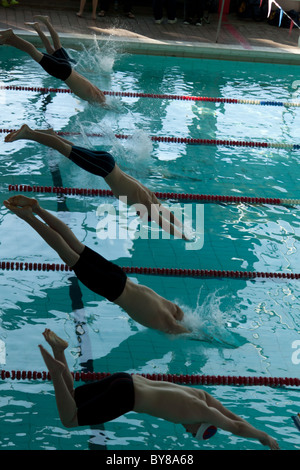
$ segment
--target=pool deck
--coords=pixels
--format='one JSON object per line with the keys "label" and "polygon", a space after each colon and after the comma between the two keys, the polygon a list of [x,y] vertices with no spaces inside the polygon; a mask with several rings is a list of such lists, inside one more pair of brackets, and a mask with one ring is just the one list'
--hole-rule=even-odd
{"label": "pool deck", "polygon": [[95,35],[100,41],[112,38],[122,44],[122,50],[133,53],[164,55],[261,62],[269,62],[300,65],[300,48],[298,44],[300,29],[294,27],[291,32],[287,29],[269,25],[266,21],[258,22],[251,20],[240,20],[234,12],[224,15],[217,42],[216,42],[219,18],[217,13],[211,15],[209,24],[205,23],[201,26],[183,25],[183,10],[179,8],[178,20],[176,24],[167,24],[166,20],[160,25],[155,24],[151,6],[137,6],[133,8],[135,19],[130,19],[124,16],[121,11],[112,10],[103,18],[98,16],[96,20],[91,19],[91,2],[88,2],[83,17],[77,17],[79,2],[51,0],[46,1],[28,0],[20,1],[19,5],[7,8],[0,7],[0,29],[12,28],[25,36],[35,34],[32,28],[23,23],[34,21],[34,15],[43,14],[49,15],[55,28],[64,40],[64,45],[74,44],[74,36],[81,43],[89,42]]}

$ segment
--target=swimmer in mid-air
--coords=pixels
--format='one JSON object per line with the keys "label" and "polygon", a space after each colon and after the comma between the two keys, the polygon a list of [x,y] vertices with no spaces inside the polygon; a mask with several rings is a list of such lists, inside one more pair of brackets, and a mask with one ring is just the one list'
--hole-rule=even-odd
{"label": "swimmer in mid-air", "polygon": [[153,381],[136,374],[120,373],[113,374],[101,380],[79,386],[74,389],[74,379],[68,367],[64,351],[69,344],[47,328],[43,334],[45,339],[52,349],[53,357],[41,344],[39,346],[42,356],[49,371],[54,388],[58,412],[63,425],[68,428],[91,425],[97,425],[114,419],[130,411],[147,414],[173,423],[180,424],[197,439],[202,440],[213,436],[218,428],[242,437],[256,439],[263,445],[273,450],[279,450],[279,444],[265,432],[259,430],[240,417],[225,408],[220,402],[205,391],[187,386],[179,385],[162,381]]}
{"label": "swimmer in mid-air", "polygon": [[30,23],[39,34],[46,48],[47,53],[42,53],[33,45],[29,42],[15,35],[12,29],[0,31],[0,45],[6,44],[16,48],[28,54],[38,63],[44,68],[44,70],[52,76],[65,82],[72,92],[80,98],[93,104],[105,105],[106,101],[105,96],[102,91],[72,68],[71,60],[64,48],[62,48],[59,37],[50,22],[48,16],[39,16],[35,17],[43,22],[48,28],[53,41],[53,47],[48,39],[43,33],[37,23]]}
{"label": "swimmer in mid-air", "polygon": [[137,284],[131,281],[120,267],[106,259],[80,242],[67,225],[59,219],[41,207],[36,199],[17,194],[4,202],[4,206],[26,222],[57,252],[60,257],[74,272],[80,281],[91,290],[123,308],[131,318],[146,327],[152,328],[170,334],[191,333],[181,323],[184,317],[183,311],[175,304],[162,297],[146,286]]}
{"label": "swimmer in mid-air", "polygon": [[72,143],[56,134],[53,129],[43,130],[33,130],[25,124],[18,130],[10,133],[5,137],[5,142],[13,142],[20,139],[31,140],[54,149],[85,170],[98,176],[102,176],[111,189],[115,197],[120,198],[121,196],[126,197],[127,204],[135,206],[141,218],[148,216],[153,220],[165,231],[179,238],[186,240],[191,240],[184,232],[184,228],[179,220],[175,217],[173,213],[163,206],[153,193],[135,179],[122,171],[116,163],[112,155],[104,151],[94,151],[80,147],[74,146]]}

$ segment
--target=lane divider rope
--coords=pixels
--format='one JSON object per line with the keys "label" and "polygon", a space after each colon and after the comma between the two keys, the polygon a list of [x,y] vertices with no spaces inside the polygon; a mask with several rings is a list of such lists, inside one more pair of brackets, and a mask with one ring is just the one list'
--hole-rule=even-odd
{"label": "lane divider rope", "polygon": [[[296,386],[300,386],[300,379],[296,378],[280,377],[248,376],[200,375],[170,374],[137,374],[154,381],[165,381],[175,383],[193,385],[231,385],[254,386],[269,386],[273,387]],[[27,371],[13,371],[0,370],[0,376],[1,380],[9,379],[16,380],[50,380],[51,376],[49,372]],[[75,381],[97,381],[102,379],[111,375],[111,373],[99,372],[73,372],[72,374]]]}
{"label": "lane divider rope", "polygon": [[[206,145],[229,146],[229,147],[236,146],[241,147],[264,148],[272,148],[292,150],[300,150],[300,144],[279,143],[274,142],[274,143],[265,142],[226,140],[222,139],[213,139],[193,138],[166,136],[149,136],[151,141],[155,142],[187,144],[188,145]],[[132,137],[130,135],[120,134],[115,134],[115,137],[119,139],[129,139]],[[80,135],[80,133],[62,132],[57,132],[58,135],[66,136],[75,135]],[[103,137],[103,134],[93,133],[88,133],[85,135],[92,137]],[[16,129],[0,129],[0,133],[8,133],[16,131]]]}
{"label": "lane divider rope", "polygon": [[[179,100],[190,101],[211,102],[233,104],[246,104],[266,106],[275,106],[296,107],[300,107],[300,102],[288,102],[269,100],[245,99],[226,98],[214,97],[191,96],[185,95],[159,94],[136,92],[107,91],[106,91],[103,91],[104,95],[111,96],[131,97],[134,98],[139,97],[157,99]],[[46,92],[65,93],[71,93],[71,89],[69,89],[38,87],[31,87],[8,85],[0,86],[0,88],[8,91],[12,90],[17,91],[28,91],[46,93]]]}
{"label": "lane divider rope", "polygon": [[[143,267],[139,267],[121,266],[121,268],[125,273],[132,274],[184,277],[203,278],[221,278],[244,279],[283,279],[296,280],[300,279],[300,273],[265,272],[238,271],[228,270],[200,269],[173,268]],[[65,264],[53,263],[0,261],[0,269],[4,271],[39,271],[41,272],[52,271],[73,272],[72,268]]]}
{"label": "lane divider rope", "polygon": [[[240,203],[257,204],[280,205],[300,205],[300,199],[278,198],[254,197],[235,196],[213,195],[195,194],[166,192],[155,192],[154,194],[160,199],[173,199],[179,201],[194,201],[212,203],[234,203],[232,204]],[[114,197],[113,192],[110,190],[100,189],[60,187],[42,186],[33,186],[22,184],[9,184],[8,189],[9,192],[19,192],[50,193],[55,194],[83,196]]]}

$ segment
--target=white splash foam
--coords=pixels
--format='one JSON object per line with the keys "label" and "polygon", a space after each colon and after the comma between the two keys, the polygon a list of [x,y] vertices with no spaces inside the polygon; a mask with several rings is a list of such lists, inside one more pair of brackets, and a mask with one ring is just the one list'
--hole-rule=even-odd
{"label": "white splash foam", "polygon": [[218,291],[208,295],[200,305],[200,300],[201,288],[197,300],[197,307],[194,309],[178,304],[185,314],[181,324],[192,332],[186,335],[186,336],[191,339],[213,343],[217,343],[232,347],[237,347],[239,344],[234,336],[226,327],[225,313],[221,311],[220,306],[222,299],[226,296],[220,296]]}
{"label": "white splash foam", "polygon": [[82,45],[82,51],[79,56],[77,67],[84,69],[88,73],[94,75],[104,74],[105,75],[110,75],[113,70],[114,64],[119,52],[114,42],[109,40],[105,43],[101,42],[101,48],[99,45],[96,35],[94,35],[92,45],[86,48]]}

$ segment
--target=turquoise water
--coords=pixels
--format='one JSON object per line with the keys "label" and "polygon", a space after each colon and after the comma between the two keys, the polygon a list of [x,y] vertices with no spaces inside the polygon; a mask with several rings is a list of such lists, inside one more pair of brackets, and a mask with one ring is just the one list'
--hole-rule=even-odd
{"label": "turquoise water", "polygon": [[[298,377],[300,371],[293,343],[300,340],[299,281],[277,280],[254,281],[219,279],[195,279],[136,275],[131,277],[181,306],[194,330],[193,338],[170,338],[136,324],[119,308],[89,291],[71,275],[61,272],[29,272],[3,271],[0,275],[1,319],[1,367],[10,370],[45,370],[37,346],[42,340],[42,332],[47,326],[69,341],[68,359],[70,370],[120,371],[154,373]],[[295,108],[176,101],[142,98],[112,98],[110,111],[89,106],[70,94],[8,91],[1,93],[2,129],[15,129],[25,123],[34,128],[53,128],[57,131],[80,133],[69,138],[78,145],[110,150],[123,169],[154,191],[292,198],[299,198],[299,151],[269,148],[257,149],[150,142],[150,135],[273,142],[299,144],[300,109]],[[136,238],[138,223],[135,213],[111,198],[77,197],[58,198],[54,195],[42,194],[38,198],[45,209],[55,212],[71,227],[79,239],[121,266],[139,266],[258,271],[294,273],[299,272],[299,206],[205,204],[203,247],[191,250],[183,240],[165,238],[156,226],[150,227],[147,239]],[[260,444],[219,431],[214,439],[204,444],[194,441],[180,426],[132,413],[97,428],[63,429],[58,417],[51,383],[4,381],[0,383],[0,449],[151,449],[155,450],[230,449],[261,449]],[[108,44],[99,50],[96,45],[86,54],[76,50],[70,51],[78,63],[78,69],[104,90],[288,101],[300,101],[294,85],[298,69],[286,66],[127,55]],[[32,142],[20,141],[6,145],[1,137],[0,175],[3,200],[11,195],[8,184],[21,184],[93,188],[106,188],[105,182],[71,164],[55,152]],[[283,449],[300,449],[300,436],[291,419],[299,410],[299,394],[296,388],[272,389],[264,387],[218,387],[206,388],[224,404],[276,438]],[[0,260],[60,263],[57,256],[28,226],[2,207],[1,220]],[[5,84],[44,87],[63,87],[62,83],[46,75],[38,65],[21,53],[2,47],[0,80]],[[117,218],[127,213],[130,223],[130,235],[123,239],[99,238],[96,229],[100,219],[96,211],[102,203],[113,204]],[[170,200],[165,202],[172,208],[189,211],[189,223],[194,229],[198,220],[196,203],[186,205]],[[116,133],[133,136],[127,140],[116,139]],[[90,133],[102,134],[91,138]]]}

